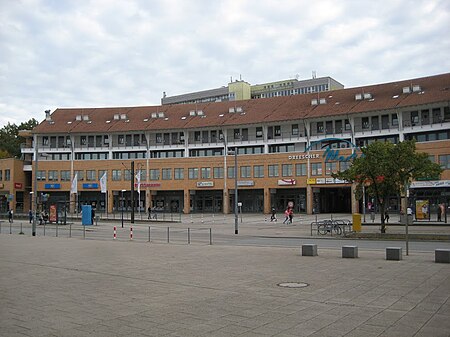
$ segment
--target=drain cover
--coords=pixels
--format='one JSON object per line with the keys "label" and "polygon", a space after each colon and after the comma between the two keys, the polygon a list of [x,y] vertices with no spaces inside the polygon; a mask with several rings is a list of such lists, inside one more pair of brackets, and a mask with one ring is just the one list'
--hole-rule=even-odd
{"label": "drain cover", "polygon": [[309,284],[301,282],[282,282],[284,283],[280,283],[277,285],[281,287],[292,288],[300,288],[307,287]]}

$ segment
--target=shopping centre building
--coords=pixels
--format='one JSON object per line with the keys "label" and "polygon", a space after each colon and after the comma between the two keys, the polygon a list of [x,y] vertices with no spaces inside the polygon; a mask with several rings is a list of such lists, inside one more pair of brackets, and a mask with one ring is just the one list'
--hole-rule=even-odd
{"label": "shopping centre building", "polygon": [[[131,205],[131,190],[134,182],[134,205],[144,211],[148,206],[175,212],[233,212],[236,183],[242,212],[269,212],[273,206],[280,212],[292,201],[295,213],[347,213],[361,211],[361,202],[355,199],[352,184],[332,178],[331,173],[348,168],[353,158],[360,155],[360,148],[374,141],[397,142],[416,138],[418,151],[429,153],[429,159],[441,164],[444,170],[439,180],[412,182],[411,187],[411,198],[426,198],[433,205],[450,202],[450,73],[439,75],[402,81],[307,94],[255,99],[187,104],[165,104],[158,106],[103,108],[82,108],[60,109],[46,112],[45,120],[33,130],[22,135],[28,137],[22,149],[25,175],[22,195],[44,196],[47,203],[70,203],[72,209],[81,204],[95,204],[99,212],[115,212],[124,205],[129,209]],[[392,211],[398,210],[400,202],[397,196],[391,196],[390,205]],[[107,176],[105,191],[101,190],[100,177]],[[77,176],[75,195],[73,182]],[[133,161],[135,170],[134,175],[131,168]],[[24,197],[25,209],[28,198]],[[235,161],[238,169],[235,176]]]}

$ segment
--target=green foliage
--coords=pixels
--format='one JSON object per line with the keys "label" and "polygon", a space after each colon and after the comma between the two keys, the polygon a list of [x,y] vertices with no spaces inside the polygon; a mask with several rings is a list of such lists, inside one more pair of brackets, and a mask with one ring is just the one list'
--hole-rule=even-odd
{"label": "green foliage", "polygon": [[4,158],[11,157],[21,157],[21,151],[20,144],[26,140],[24,138],[19,136],[19,130],[30,130],[38,125],[38,121],[33,118],[28,121],[22,123],[18,126],[14,124],[9,123],[0,129],[0,156]]}
{"label": "green foliage", "polygon": [[[357,184],[355,195],[358,197],[362,196],[362,186],[364,186],[368,195],[376,198],[381,210],[381,214],[384,214],[385,206],[385,202],[389,196],[402,194],[406,186],[413,180],[439,176],[442,171],[439,165],[430,161],[426,153],[420,153],[416,152],[415,141],[406,141],[395,145],[389,142],[375,142],[362,149],[363,156],[355,159],[348,170],[334,174],[333,177],[346,180]],[[382,222],[384,225],[384,217],[382,217]]]}

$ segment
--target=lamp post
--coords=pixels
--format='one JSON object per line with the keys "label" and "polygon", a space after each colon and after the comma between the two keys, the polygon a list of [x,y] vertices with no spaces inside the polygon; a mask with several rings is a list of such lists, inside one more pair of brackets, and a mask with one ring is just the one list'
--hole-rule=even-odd
{"label": "lamp post", "polygon": [[30,195],[34,194],[34,215],[32,225],[32,236],[36,236],[36,229],[37,209],[37,198],[38,196],[37,189],[38,159],[38,139],[36,134],[35,137],[34,141],[35,151],[34,156],[35,161],[34,178],[34,188],[33,192],[30,193]]}
{"label": "lamp post", "polygon": [[124,211],[124,202],[123,197],[124,199],[123,195],[126,190],[122,189],[121,192],[121,203],[122,207],[121,212],[121,226],[123,229],[124,225],[124,217],[123,219]]}
{"label": "lamp post", "polygon": [[238,176],[237,157],[237,149],[235,146],[234,151],[229,151],[228,154],[234,154],[234,170],[235,190],[234,208],[234,212],[235,234],[238,234],[238,181],[237,174]]}

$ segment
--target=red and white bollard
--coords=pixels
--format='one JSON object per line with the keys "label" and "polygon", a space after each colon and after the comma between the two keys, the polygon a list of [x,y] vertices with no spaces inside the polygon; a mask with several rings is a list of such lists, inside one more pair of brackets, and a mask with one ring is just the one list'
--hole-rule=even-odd
{"label": "red and white bollard", "polygon": [[116,232],[116,226],[114,226],[114,231],[113,238],[115,241],[117,237]]}
{"label": "red and white bollard", "polygon": [[133,240],[133,229],[134,228],[130,227],[130,240]]}

